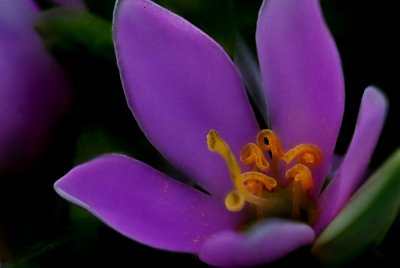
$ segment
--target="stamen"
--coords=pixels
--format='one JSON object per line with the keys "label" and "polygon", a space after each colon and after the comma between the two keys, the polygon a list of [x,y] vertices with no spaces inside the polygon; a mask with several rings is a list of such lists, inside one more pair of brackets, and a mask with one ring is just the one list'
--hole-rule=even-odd
{"label": "stamen", "polygon": [[300,201],[301,189],[298,189],[301,187],[299,181],[294,181],[292,184],[292,201],[293,199],[292,206],[292,218],[295,220],[299,220],[300,218]]}
{"label": "stamen", "polygon": [[277,185],[277,181],[273,178],[261,173],[257,172],[247,172],[242,174],[242,180],[244,183],[250,190],[255,188],[254,186],[250,186],[252,185],[256,182],[264,186],[267,190],[271,192]]}
{"label": "stamen", "polygon": [[300,163],[304,165],[308,165],[313,166],[317,165],[322,159],[322,153],[319,147],[315,145],[311,144],[300,144],[285,153],[283,158],[287,164],[290,164],[295,159]]}
{"label": "stamen", "polygon": [[293,178],[292,187],[292,217],[295,221],[300,219],[300,201],[302,190],[301,192],[300,186],[306,191],[312,188],[313,184],[312,176],[311,172],[309,168],[302,164],[296,164],[286,172],[286,178]]}
{"label": "stamen", "polygon": [[270,166],[264,155],[262,151],[256,144],[252,143],[247,143],[243,148],[240,154],[240,159],[243,164],[249,166],[254,165],[255,171],[257,167],[258,168],[266,173],[270,170],[269,169]]}
{"label": "stamen", "polygon": [[[271,130],[267,129],[264,129],[259,132],[256,139],[257,139],[257,144],[262,150],[271,152],[273,158],[280,159],[284,154],[284,152],[281,147],[280,141],[276,134]],[[266,141],[264,140],[268,140],[268,144],[264,142]]]}
{"label": "stamen", "polygon": [[273,131],[268,129],[264,129],[259,132],[256,138],[258,147],[263,150],[271,153],[271,159],[272,169],[271,173],[273,177],[278,177],[279,171],[279,169],[278,160],[282,158],[284,154],[284,152],[281,146],[280,141],[276,134]]}
{"label": "stamen", "polygon": [[288,179],[292,178],[295,182],[300,182],[303,189],[307,191],[313,187],[313,181],[311,171],[309,168],[302,164],[297,164],[293,166],[293,167],[286,171],[286,178]]}

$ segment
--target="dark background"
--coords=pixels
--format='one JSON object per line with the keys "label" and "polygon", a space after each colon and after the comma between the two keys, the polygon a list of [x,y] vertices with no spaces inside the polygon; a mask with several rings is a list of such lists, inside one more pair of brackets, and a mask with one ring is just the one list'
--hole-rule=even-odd
{"label": "dark background", "polygon": [[[35,169],[14,176],[1,183],[0,200],[1,213],[0,250],[2,257],[11,259],[5,267],[137,267],[164,264],[178,264],[190,267],[207,267],[194,256],[160,251],[141,245],[118,234],[81,209],[70,205],[55,194],[52,188],[53,183],[75,165],[105,152],[122,152],[144,161],[165,172],[175,172],[146,140],[134,121],[125,103],[114,58],[109,28],[114,1],[110,0],[99,1],[87,0],[87,5],[94,16],[92,24],[82,23],[79,16],[67,17],[46,15],[37,26],[45,44],[67,71],[75,89],[75,101],[70,114],[62,121],[45,157]],[[371,162],[371,169],[378,167],[400,144],[400,130],[398,126],[400,104],[395,81],[399,71],[398,53],[399,45],[397,40],[399,19],[394,1],[352,0],[322,0],[321,2],[327,23],[336,41],[342,60],[346,86],[346,108],[336,152],[341,154],[345,152],[352,136],[363,91],[369,85],[377,85],[386,95],[390,104],[388,116],[381,138]],[[186,18],[218,41],[232,55],[234,50],[236,33],[239,32],[254,52],[254,35],[257,13],[262,1],[228,0],[170,0],[158,2]],[[376,251],[372,251],[357,258],[349,265],[362,264],[388,265],[392,261],[396,261],[397,246],[400,242],[399,223],[396,223],[383,243]],[[277,263],[276,267],[286,267],[293,263],[317,266],[315,260],[305,257],[303,252],[298,252]],[[101,36],[104,40],[101,46],[93,47],[83,36]],[[39,1],[44,10],[51,13],[54,7],[46,1]]]}

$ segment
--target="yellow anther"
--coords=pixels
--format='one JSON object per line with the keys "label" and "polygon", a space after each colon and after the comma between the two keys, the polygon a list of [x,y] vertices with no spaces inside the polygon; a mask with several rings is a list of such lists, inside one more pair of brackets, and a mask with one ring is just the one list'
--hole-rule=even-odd
{"label": "yellow anther", "polygon": [[300,144],[285,153],[283,158],[287,164],[291,163],[292,161],[296,159],[299,163],[305,165],[314,166],[318,164],[322,159],[322,153],[319,147],[315,145],[311,144]]}
{"label": "yellow anther", "polygon": [[297,164],[293,166],[293,167],[286,171],[286,178],[288,179],[292,178],[295,182],[300,182],[303,189],[307,191],[313,187],[313,181],[311,171],[309,168],[302,164]]}
{"label": "yellow anther", "polygon": [[263,184],[258,181],[254,180],[248,180],[243,182],[245,183],[245,184],[250,193],[254,195],[261,195],[262,192],[264,187]]}
{"label": "yellow anther", "polygon": [[247,172],[242,174],[242,180],[247,187],[252,188],[252,185],[256,182],[261,185],[262,185],[270,192],[274,190],[274,189],[277,185],[277,181],[273,178],[261,173],[257,172]]}
{"label": "yellow anther", "polygon": [[265,157],[263,152],[256,144],[252,143],[247,143],[243,148],[240,154],[240,159],[243,164],[249,166],[253,165],[257,168],[267,173],[269,170],[270,165]]}
{"label": "yellow anther", "polygon": [[245,200],[242,194],[241,194],[237,191],[232,191],[226,196],[225,201],[225,205],[228,210],[233,212],[237,212],[243,209],[243,208],[245,204]]}
{"label": "yellow anther", "polygon": [[267,129],[264,129],[259,132],[256,139],[257,139],[257,144],[262,150],[271,152],[273,158],[280,159],[284,154],[284,152],[281,147],[280,141],[276,134],[271,130]]}

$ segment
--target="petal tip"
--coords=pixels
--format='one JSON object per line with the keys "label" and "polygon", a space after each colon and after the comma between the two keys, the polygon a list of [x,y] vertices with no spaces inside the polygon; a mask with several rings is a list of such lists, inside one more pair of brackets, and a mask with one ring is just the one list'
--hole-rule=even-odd
{"label": "petal tip", "polygon": [[377,86],[371,85],[365,89],[365,94],[371,98],[374,98],[377,104],[384,106],[388,106],[388,100],[386,96]]}
{"label": "petal tip", "polygon": [[74,196],[73,196],[67,192],[66,188],[63,182],[65,182],[62,180],[65,180],[65,177],[64,177],[55,182],[54,187],[53,187],[56,193],[64,199],[76,205],[88,210],[90,209],[90,206],[81,200]]}

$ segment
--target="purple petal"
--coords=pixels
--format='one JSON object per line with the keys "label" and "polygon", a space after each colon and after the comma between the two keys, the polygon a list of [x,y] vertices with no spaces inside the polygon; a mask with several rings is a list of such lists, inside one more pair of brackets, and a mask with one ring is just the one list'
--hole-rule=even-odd
{"label": "purple petal", "polygon": [[206,140],[206,135],[210,129],[216,129],[229,144],[235,154],[239,154],[241,147],[246,143],[255,139],[258,127],[238,72],[222,48],[209,37],[182,18],[149,1],[143,0],[126,0],[120,2],[116,9],[114,21],[114,36],[118,62],[128,103],[139,124],[148,138],[160,151],[169,160],[204,188],[213,194],[224,195],[233,188],[226,165],[219,156],[208,151]]}
{"label": "purple petal", "polygon": [[36,3],[32,0],[24,0],[18,1],[6,0],[2,0],[0,3],[0,40],[3,42],[8,39],[8,35],[9,35],[15,31],[15,35],[21,35],[21,31],[29,31],[27,27],[31,27],[35,19],[38,9]]}
{"label": "purple petal", "polygon": [[334,154],[332,158],[331,164],[329,168],[329,170],[327,176],[331,178],[334,177],[337,172],[343,161],[343,157],[342,155]]}
{"label": "purple petal", "polygon": [[290,221],[274,219],[272,219],[259,223],[255,226],[247,233],[240,233],[233,230],[229,230],[218,233],[212,236],[204,242],[200,252],[200,259],[211,265],[222,267],[246,267],[270,263],[284,256],[301,247],[311,243],[314,239],[314,232],[311,227],[305,224]]}
{"label": "purple petal", "polygon": [[318,145],[321,149],[324,157],[322,163],[314,171],[315,186],[313,190],[314,195],[318,194],[321,188],[332,157],[342,118],[344,106],[344,85],[339,56],[333,40],[324,22],[318,0],[270,0],[265,1],[260,11],[257,28],[256,39],[262,77],[266,93],[269,116],[272,129],[279,135],[285,151],[301,143],[309,143]]}
{"label": "purple petal", "polygon": [[37,158],[50,138],[51,131],[61,113],[65,112],[68,106],[70,92],[61,69],[45,50],[41,40],[33,28],[37,12],[37,8],[32,1],[22,0],[18,1],[12,0],[1,0],[0,5],[0,125],[0,171],[4,172],[12,170],[17,166],[20,170]]}
{"label": "purple petal", "polygon": [[320,214],[315,227],[317,233],[321,232],[341,210],[347,200],[356,189],[362,180],[364,176],[381,132],[387,111],[387,102],[384,96],[375,87],[368,87],[365,91],[363,96],[358,119],[351,143],[340,167],[335,176],[322,194],[319,200],[318,209]]}
{"label": "purple petal", "polygon": [[143,163],[121,155],[105,155],[75,168],[55,183],[55,189],[63,198],[88,210],[112,228],[130,238],[153,247],[169,250],[196,253],[206,237],[214,233],[223,230],[237,227],[240,223],[242,215],[229,212],[225,209],[224,204],[208,195],[172,179]]}

